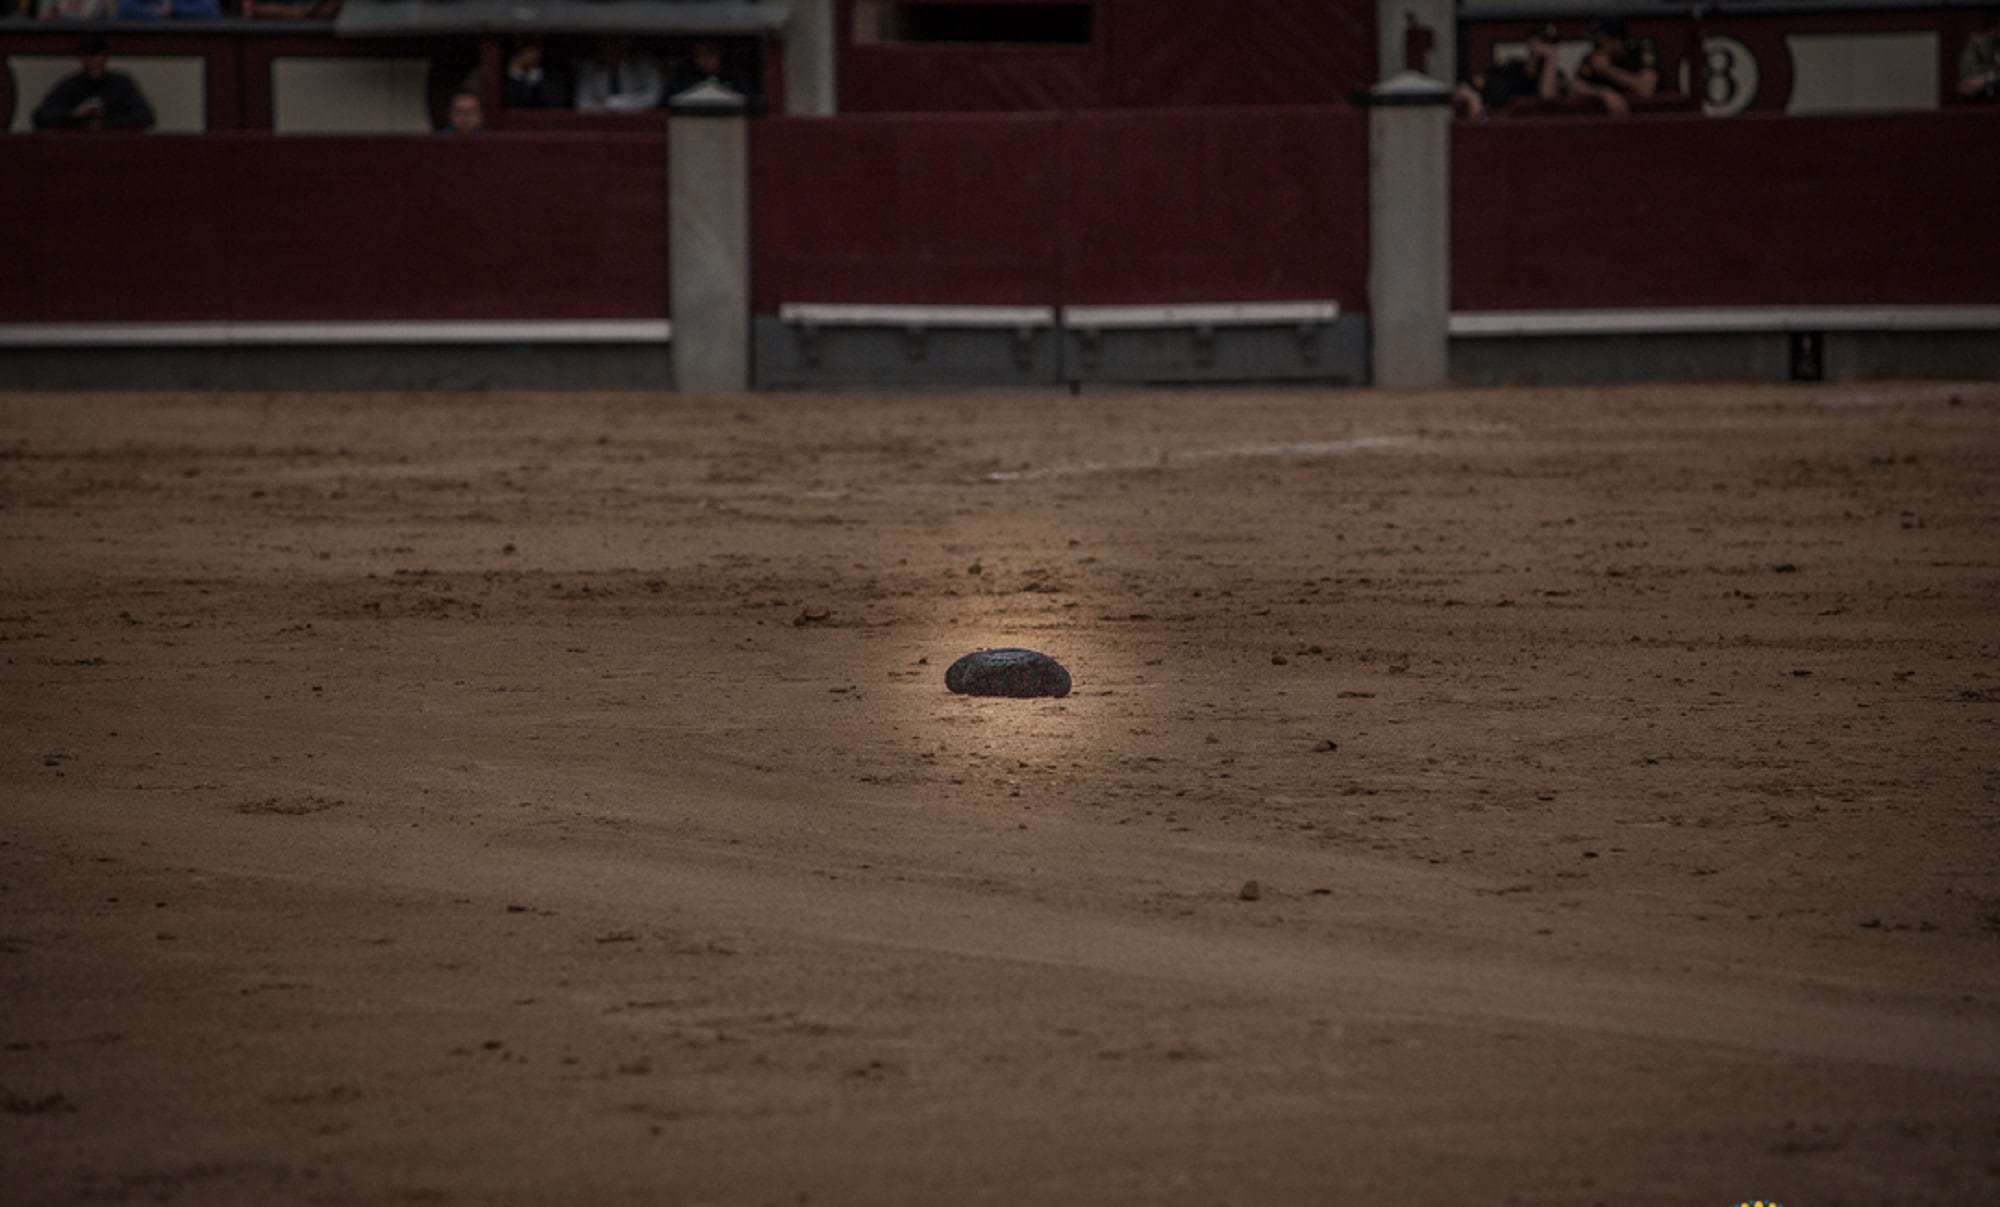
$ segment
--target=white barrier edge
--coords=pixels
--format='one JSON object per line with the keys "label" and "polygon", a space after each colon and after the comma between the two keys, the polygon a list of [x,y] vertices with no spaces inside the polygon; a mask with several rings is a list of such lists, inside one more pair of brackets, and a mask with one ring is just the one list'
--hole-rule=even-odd
{"label": "white barrier edge", "polygon": [[1008,328],[1054,326],[1056,313],[1052,306],[974,306],[878,304],[794,303],[780,305],[779,319],[789,324],[820,326],[976,327]]}
{"label": "white barrier edge", "polygon": [[1068,327],[1102,329],[1198,326],[1268,325],[1333,322],[1341,311],[1336,301],[1303,301],[1145,305],[1100,305],[1070,306],[1063,308],[1063,322]]}
{"label": "white barrier edge", "polygon": [[1917,331],[2000,330],[2000,306],[1886,306],[1767,307],[1517,311],[1459,311],[1450,316],[1450,335],[1463,338],[1577,335],[1739,333],[1802,331]]}
{"label": "white barrier edge", "polygon": [[227,346],[500,344],[505,343],[638,344],[671,342],[672,326],[669,320],[631,320],[372,321],[196,323],[37,323],[0,325],[0,347],[223,347]]}

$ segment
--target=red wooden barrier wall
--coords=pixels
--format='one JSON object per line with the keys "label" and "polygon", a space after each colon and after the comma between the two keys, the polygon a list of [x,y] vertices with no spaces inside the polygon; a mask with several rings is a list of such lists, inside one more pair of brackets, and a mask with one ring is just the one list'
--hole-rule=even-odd
{"label": "red wooden barrier wall", "polygon": [[[0,322],[663,317],[667,310],[665,153],[661,135],[576,134],[452,138],[0,137]],[[788,301],[965,304],[1163,303],[1335,298],[1346,311],[1366,310],[1366,116],[1345,107],[1109,113],[770,119],[752,124],[754,302],[761,313]],[[1458,124],[1453,134],[1455,310],[2000,303],[2000,239],[1994,238],[1991,199],[2000,193],[2000,113],[1967,110],[1921,114],[1811,117],[1528,119]]]}
{"label": "red wooden barrier wall", "polygon": [[752,126],[753,308],[773,313],[781,302],[860,302],[988,304],[1048,304],[1056,295],[1060,277],[1061,209],[1060,118],[1025,115],[966,118],[935,116],[767,119]]}
{"label": "red wooden barrier wall", "polygon": [[0,138],[0,258],[10,277],[0,293],[0,321],[189,321],[662,317],[668,308],[664,148],[659,136],[489,136],[474,140],[439,138],[276,138],[254,135],[50,136]]}
{"label": "red wooden barrier wall", "polygon": [[1357,110],[1317,107],[1038,115],[852,117],[833,121],[772,119],[753,127],[753,304],[767,314],[785,302],[964,304],[1151,303],[1337,299],[1345,309],[1366,309],[1366,119]]}
{"label": "red wooden barrier wall", "polygon": [[1060,302],[1088,304],[1310,300],[1336,299],[1345,310],[1366,311],[1368,150],[1366,115],[1344,107],[1184,110],[1167,114],[1104,112],[1076,115],[1065,123],[1066,206],[1056,217],[1068,233]]}
{"label": "red wooden barrier wall", "polygon": [[1993,198],[2000,195],[2000,112],[1948,111],[1899,115],[1669,117],[1626,120],[1526,119],[1457,124],[1452,132],[1454,310],[1787,305],[2000,303],[2000,236],[1996,236]]}

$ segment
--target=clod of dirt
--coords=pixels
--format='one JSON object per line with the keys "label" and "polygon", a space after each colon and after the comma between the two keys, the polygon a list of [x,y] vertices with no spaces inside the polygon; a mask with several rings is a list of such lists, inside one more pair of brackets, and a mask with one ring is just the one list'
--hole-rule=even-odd
{"label": "clod of dirt", "polygon": [[1239,891],[1239,899],[1246,901],[1256,901],[1261,899],[1262,891],[1260,883],[1256,879],[1246,880]]}
{"label": "clod of dirt", "polygon": [[40,1097],[21,1095],[9,1090],[0,1090],[0,1110],[10,1114],[34,1114],[75,1113],[76,1107],[59,1092]]}
{"label": "clod of dirt", "polygon": [[945,685],[950,692],[958,694],[1023,698],[1067,696],[1071,688],[1070,673],[1047,654],[1027,649],[1010,647],[976,651],[955,661],[945,672]]}

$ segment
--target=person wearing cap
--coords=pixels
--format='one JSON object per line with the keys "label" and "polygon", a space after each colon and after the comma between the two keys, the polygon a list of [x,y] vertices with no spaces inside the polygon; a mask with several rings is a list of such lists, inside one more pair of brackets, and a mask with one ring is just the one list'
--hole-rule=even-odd
{"label": "person wearing cap", "polygon": [[80,70],[55,82],[31,118],[36,130],[148,130],[156,123],[154,109],[130,75],[108,69],[109,49],[102,37],[89,37],[79,45]]}
{"label": "person wearing cap", "polygon": [[1650,39],[1630,37],[1624,18],[1608,18],[1597,22],[1592,31],[1593,49],[1578,70],[1572,89],[1576,94],[1598,97],[1610,114],[1622,116],[1630,113],[1629,99],[1652,97],[1657,90],[1659,77],[1655,47]]}
{"label": "person wearing cap", "polygon": [[1557,63],[1558,32],[1551,22],[1528,33],[1525,57],[1511,57],[1497,61],[1485,72],[1472,75],[1460,83],[1454,93],[1454,106],[1463,117],[1478,118],[1503,110],[1517,97],[1536,97],[1543,100],[1555,99],[1568,84]]}
{"label": "person wearing cap", "polygon": [[1956,94],[1961,100],[1991,102],[2000,96],[2000,7],[1992,7],[1983,12],[1981,28],[1969,38],[1959,57]]}

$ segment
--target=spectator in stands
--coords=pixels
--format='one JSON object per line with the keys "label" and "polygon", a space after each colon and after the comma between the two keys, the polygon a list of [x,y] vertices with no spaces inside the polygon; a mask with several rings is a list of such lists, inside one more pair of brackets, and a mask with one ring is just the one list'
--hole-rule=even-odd
{"label": "spectator in stands", "polygon": [[510,108],[560,108],[568,105],[571,92],[546,68],[543,43],[538,39],[530,37],[517,41],[509,53],[502,83],[502,106]]}
{"label": "spectator in stands", "polygon": [[36,130],[147,130],[156,122],[153,108],[130,75],[108,70],[109,50],[103,37],[86,38],[79,46],[80,71],[58,80],[35,111],[32,120]]}
{"label": "spectator in stands", "polygon": [[119,20],[217,20],[221,15],[219,0],[117,0],[116,15]]}
{"label": "spectator in stands", "polygon": [[243,0],[241,8],[243,16],[248,19],[273,20],[330,20],[340,12],[341,0]]}
{"label": "spectator in stands", "polygon": [[1963,100],[1993,102],[2000,93],[2000,7],[1986,9],[1982,16],[1982,26],[1968,41],[1959,58],[1956,95]]}
{"label": "spectator in stands", "polygon": [[747,72],[730,63],[720,42],[712,39],[704,39],[694,43],[689,56],[677,63],[665,90],[665,96],[669,99],[703,83],[717,83],[740,94],[749,95],[753,88]]}
{"label": "spectator in stands", "polygon": [[460,136],[476,135],[484,131],[483,101],[479,93],[471,89],[461,89],[452,95],[448,106],[446,123],[441,133]]}
{"label": "spectator in stands", "polygon": [[1555,99],[1567,86],[1567,81],[1557,64],[1558,33],[1554,24],[1546,24],[1528,33],[1525,56],[1498,60],[1485,72],[1472,75],[1456,87],[1453,104],[1461,117],[1480,118],[1505,109],[1516,97],[1534,97],[1544,100]]}
{"label": "spectator in stands", "polygon": [[664,94],[665,78],[658,61],[645,51],[632,48],[629,37],[607,36],[598,39],[595,57],[585,62],[578,72],[575,93],[575,109],[623,112],[655,108]]}
{"label": "spectator in stands", "polygon": [[1592,31],[1593,50],[1578,70],[1571,91],[1577,94],[1597,97],[1610,114],[1622,116],[1630,113],[1630,99],[1653,97],[1658,87],[1657,55],[1651,39],[1630,37],[1625,18],[1607,18],[1596,23]]}
{"label": "spectator in stands", "polygon": [[37,15],[40,20],[88,21],[111,20],[115,15],[115,0],[39,0]]}

